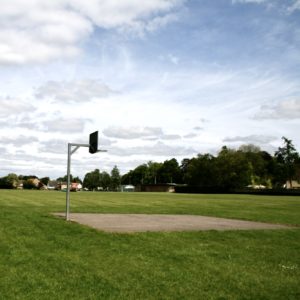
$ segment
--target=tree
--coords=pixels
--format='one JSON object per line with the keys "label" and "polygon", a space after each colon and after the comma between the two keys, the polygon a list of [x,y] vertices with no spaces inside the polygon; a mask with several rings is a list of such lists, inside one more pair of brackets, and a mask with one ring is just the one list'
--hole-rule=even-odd
{"label": "tree", "polygon": [[34,184],[34,178],[30,178],[26,179],[23,183],[23,189],[37,189],[39,188],[35,185],[37,184]]}
{"label": "tree", "polygon": [[34,179],[38,179],[39,178],[35,175],[19,175],[18,178],[20,180]]}
{"label": "tree", "polygon": [[1,188],[10,189],[12,189],[17,188],[19,181],[17,174],[11,173],[6,176],[2,178],[1,179],[1,183],[0,181]]}
{"label": "tree", "polygon": [[131,180],[133,172],[133,170],[130,170],[129,172],[123,175],[122,174],[121,180],[121,184],[125,185],[132,184],[132,180]]}
{"label": "tree", "polygon": [[147,169],[144,175],[144,183],[147,184],[156,184],[158,180],[158,175],[160,170],[162,166],[162,163],[160,163],[149,161],[147,164]]}
{"label": "tree", "polygon": [[50,178],[48,177],[44,177],[39,180],[45,185],[47,185],[50,180]]}
{"label": "tree", "polygon": [[99,169],[95,169],[95,170],[86,174],[85,175],[83,182],[83,186],[91,190],[98,189],[96,188],[100,187],[100,173]]}
{"label": "tree", "polygon": [[75,177],[71,180],[71,181],[75,183],[79,183],[82,184],[82,180],[77,176]]}
{"label": "tree", "polygon": [[221,187],[228,190],[240,188],[243,188],[251,183],[251,176],[253,173],[253,167],[246,157],[242,151],[237,151],[233,149],[229,149],[225,146],[223,146],[217,157],[216,162],[216,167],[217,171],[216,176],[216,180],[217,186]]}
{"label": "tree", "polygon": [[121,178],[119,170],[116,165],[115,167],[114,165],[114,167],[111,172],[111,180],[110,184],[112,192],[113,191],[118,191],[121,183]]}
{"label": "tree", "polygon": [[284,145],[283,147],[279,147],[277,151],[275,153],[275,157],[278,163],[281,164],[285,178],[285,179],[289,181],[290,185],[291,188],[292,186],[292,180],[295,175],[296,171],[296,163],[299,159],[299,155],[296,150],[293,144],[292,145],[292,140],[287,139],[286,137],[282,137]]}
{"label": "tree", "polygon": [[133,170],[131,170],[128,174],[127,172],[127,176],[122,176],[125,178],[121,181],[125,184],[131,184],[136,185],[143,184],[145,183],[145,179],[147,176],[147,174],[148,168],[146,164],[141,164],[143,165],[140,165]]}
{"label": "tree", "polygon": [[111,178],[109,174],[106,172],[104,171],[100,173],[100,188],[101,186],[104,190],[108,190],[111,184]]}
{"label": "tree", "polygon": [[[65,175],[65,176],[57,178],[56,181],[61,182],[67,182],[67,175]],[[72,174],[70,174],[70,180],[72,183],[73,178]]]}
{"label": "tree", "polygon": [[197,158],[193,158],[188,161],[186,159],[184,162],[184,166],[181,167],[185,169],[184,182],[192,186],[205,187],[215,187],[216,185],[217,171],[215,167],[215,157],[209,154],[198,154]]}
{"label": "tree", "polygon": [[161,183],[181,183],[182,181],[181,171],[178,163],[176,159],[174,157],[173,159],[164,161],[164,162],[161,166],[158,171],[158,181]]}
{"label": "tree", "polygon": [[271,174],[268,172],[271,167],[272,163],[272,159],[271,155],[266,152],[261,150],[258,146],[250,144],[240,146],[238,152],[242,153],[247,161],[249,165],[249,169],[251,180],[251,185],[263,185],[271,187]]}

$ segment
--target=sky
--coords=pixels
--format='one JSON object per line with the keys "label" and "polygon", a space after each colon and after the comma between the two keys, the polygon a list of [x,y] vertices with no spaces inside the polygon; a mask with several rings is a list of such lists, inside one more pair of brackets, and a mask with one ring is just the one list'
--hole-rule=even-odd
{"label": "sky", "polygon": [[0,0],[0,177],[12,173],[27,175],[48,176],[53,179],[67,174],[67,143],[88,143],[90,133],[99,130],[99,147],[109,151],[105,153],[90,154],[87,148],[81,148],[72,155],[71,174],[83,178],[86,173],[96,169],[109,172],[116,164],[123,174],[148,161],[162,162],[175,157],[180,163],[183,158],[191,158],[200,153],[210,153],[216,155],[223,145],[235,149],[244,144],[254,144],[272,154],[282,145],[282,135],[290,139],[300,152],[300,0],[115,0],[9,0]]}

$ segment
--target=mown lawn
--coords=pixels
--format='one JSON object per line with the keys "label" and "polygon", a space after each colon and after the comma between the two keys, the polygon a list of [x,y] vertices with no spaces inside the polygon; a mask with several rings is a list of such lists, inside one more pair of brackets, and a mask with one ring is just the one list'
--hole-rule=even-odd
{"label": "mown lawn", "polygon": [[235,195],[202,195],[126,193],[100,193],[84,192],[71,194],[71,212],[192,214],[235,218],[276,223],[295,225],[299,228],[286,230],[240,231],[227,231],[117,234],[105,233],[74,223],[53,217],[50,212],[65,211],[65,193],[41,191],[16,191],[0,190],[0,299],[300,299],[300,202],[300,197],[278,197]]}

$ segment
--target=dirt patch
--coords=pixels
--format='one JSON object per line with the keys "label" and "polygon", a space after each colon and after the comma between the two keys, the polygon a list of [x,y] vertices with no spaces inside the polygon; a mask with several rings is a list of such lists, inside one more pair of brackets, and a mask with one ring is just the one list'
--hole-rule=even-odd
{"label": "dirt patch", "polygon": [[[230,219],[201,216],[189,215],[183,215],[135,214],[112,214],[78,213],[72,213],[69,220],[82,224],[107,232],[117,232],[122,233],[156,231],[190,231],[213,230],[217,230],[221,231],[228,230],[248,230],[271,229],[290,229],[290,226],[280,225],[258,222],[246,221]],[[64,217],[65,213],[55,213],[56,216]]]}

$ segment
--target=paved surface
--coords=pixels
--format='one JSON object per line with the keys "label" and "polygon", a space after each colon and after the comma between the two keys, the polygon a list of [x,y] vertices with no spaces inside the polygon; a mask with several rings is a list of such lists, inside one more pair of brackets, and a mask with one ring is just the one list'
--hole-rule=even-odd
{"label": "paved surface", "polygon": [[[222,231],[227,230],[243,230],[276,229],[287,229],[292,228],[288,226],[257,222],[237,220],[202,216],[188,215],[183,215],[135,214],[102,214],[80,213],[72,213],[69,220],[92,227],[96,229],[108,232],[117,232],[122,233],[156,231],[190,231],[213,230],[218,230]],[[65,217],[65,213],[55,213],[56,216]]]}

